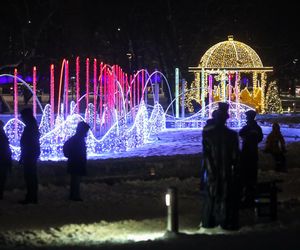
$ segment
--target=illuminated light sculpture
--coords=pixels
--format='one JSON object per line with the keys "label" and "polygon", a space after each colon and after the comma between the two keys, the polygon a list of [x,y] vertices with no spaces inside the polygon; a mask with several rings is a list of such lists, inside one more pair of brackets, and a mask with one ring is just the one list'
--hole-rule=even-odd
{"label": "illuminated light sculpture", "polygon": [[50,115],[51,113],[50,118],[50,124],[51,130],[54,126],[54,64],[51,64],[50,67],[50,106],[51,108]]}
{"label": "illuminated light sculpture", "polygon": [[76,57],[76,99],[77,109],[77,113],[80,113],[79,105],[80,93],[80,61],[79,57]]}
{"label": "illuminated light sculpture", "polygon": [[[218,106],[214,99],[215,95],[223,96],[222,101],[227,94],[231,97],[239,96],[239,88],[226,88],[224,84],[222,88],[213,86],[214,80],[217,76],[201,70],[204,74],[198,79],[203,79],[203,92],[196,90],[198,98],[208,96],[210,104],[204,107],[196,114],[189,118],[179,118],[174,116],[173,104],[176,99],[172,100],[170,87],[166,78],[161,72],[157,71],[150,74],[144,69],[138,71],[133,75],[126,75],[118,65],[111,66],[103,63],[98,63],[94,58],[93,65],[93,73],[90,69],[89,59],[85,59],[85,67],[82,67],[87,78],[82,83],[85,88],[85,94],[80,95],[80,60],[77,56],[76,61],[76,101],[70,100],[69,92],[69,72],[73,72],[69,68],[69,61],[65,58],[61,65],[59,82],[55,85],[54,72],[55,68],[53,64],[50,65],[50,103],[43,108],[37,97],[36,101],[43,113],[39,123],[41,150],[41,160],[59,160],[64,159],[62,148],[65,141],[75,133],[77,122],[84,120],[92,127],[87,136],[87,153],[89,158],[98,158],[107,153],[121,152],[131,150],[152,141],[151,137],[157,137],[158,133],[166,128],[166,124],[172,124],[177,128],[198,128],[204,126],[212,111]],[[14,159],[18,159],[20,154],[19,140],[25,125],[17,118],[16,107],[15,117],[8,122],[4,128],[9,137]],[[228,122],[233,127],[239,127],[243,122],[243,113],[250,108],[232,100],[230,104],[231,115]],[[158,77],[167,85],[171,102],[165,111],[159,103],[157,81],[151,82]],[[29,85],[17,76],[17,69],[14,75],[0,75],[13,77],[15,90],[18,83],[24,84],[36,97],[36,68],[33,68],[34,87],[33,91]],[[221,78],[223,82],[229,79],[237,84],[240,78],[239,74],[227,76],[223,69]],[[147,102],[148,89],[152,90],[154,103],[151,107]],[[182,92],[177,98],[181,98],[193,91],[180,88]],[[182,99],[183,107],[187,100]],[[171,107],[173,116],[168,113]],[[18,98],[15,98],[15,107],[17,104]],[[57,99],[54,89],[59,94]],[[257,96],[263,93],[258,91]],[[79,105],[84,106],[80,109]],[[55,108],[57,112],[53,113]]]}
{"label": "illuminated light sculpture", "polygon": [[[192,111],[191,100],[194,99],[203,107],[215,101],[219,101],[219,100],[231,102],[232,101],[244,103],[240,100],[241,81],[241,77],[252,83],[251,95],[253,98],[259,88],[261,92],[260,99],[257,106],[251,106],[261,113],[265,113],[265,91],[267,79],[267,73],[273,71],[273,67],[264,67],[261,60],[257,54],[252,48],[245,44],[234,40],[232,36],[228,36],[228,40],[216,44],[206,51],[206,52],[202,57],[198,66],[196,67],[189,67],[189,72],[193,72],[195,75],[195,80],[191,85],[191,89],[196,89],[196,91],[189,92],[186,96],[188,108]],[[221,86],[219,95],[210,95],[214,87],[213,85]],[[240,113],[238,109],[236,113]]]}
{"label": "illuminated light sculpture", "polygon": [[[211,118],[211,114],[214,110],[218,109],[218,103],[220,102],[213,102],[203,108],[199,111],[191,116],[183,119],[179,119],[177,120],[172,117],[166,115],[166,119],[168,124],[173,124],[170,126],[174,127],[179,128],[202,128],[205,126],[207,119]],[[228,102],[229,106],[229,110],[228,111],[229,117],[227,120],[227,125],[232,128],[239,128],[245,125],[246,119],[245,113],[249,110],[254,110],[254,109],[246,105],[234,102]],[[236,111],[239,110],[239,113]]]}
{"label": "illuminated light sculpture", "polygon": [[[144,93],[148,85],[152,85],[151,76],[146,70],[140,70],[135,75],[130,77],[131,81],[130,83],[120,67],[100,64],[100,74],[97,80],[97,60],[94,60],[94,70],[93,74],[94,86],[93,90],[97,93],[86,93],[75,101],[69,102],[68,90],[69,88],[69,61],[64,58],[61,68],[60,80],[58,88],[58,100],[55,100],[54,91],[54,65],[50,65],[50,104],[47,104],[43,109],[38,99],[36,99],[42,111],[42,116],[39,123],[41,150],[40,160],[59,160],[64,159],[62,148],[65,141],[75,133],[78,122],[84,120],[92,127],[87,137],[87,149],[88,157],[99,157],[106,153],[122,152],[136,148],[146,143],[152,135],[157,135],[158,132],[166,128],[166,120],[164,111],[159,103],[155,103],[154,106],[146,106],[144,100]],[[14,159],[19,159],[20,153],[20,138],[25,126],[17,117],[17,112],[15,112],[16,117],[8,121],[4,128],[9,138]],[[78,111],[78,106],[81,100],[86,100],[89,94],[94,96],[93,103],[88,103],[83,116]],[[17,76],[17,70],[15,70],[15,74],[11,75],[5,74],[0,76],[9,76],[14,78],[15,90],[19,81],[32,91],[29,85]],[[133,106],[132,102],[125,108],[129,98],[137,91],[135,82],[139,81],[140,88],[139,93],[135,95],[137,105]],[[57,113],[54,113],[54,101],[58,104]],[[76,69],[78,69],[79,57],[76,60]],[[89,70],[87,65],[86,69],[87,79]],[[14,104],[17,106],[18,97]],[[80,72],[75,72],[78,77]],[[101,101],[97,102],[97,96]],[[99,103],[103,104],[99,109]],[[100,87],[96,86],[98,81]],[[103,113],[98,113],[100,109]],[[86,59],[86,63],[90,62]],[[155,74],[159,74],[156,70]],[[86,86],[88,90],[90,86]],[[36,68],[32,70],[35,72]]]}
{"label": "illuminated light sculpture", "polygon": [[36,118],[36,82],[37,84],[36,77],[36,68],[34,65],[33,70],[33,113]]}
{"label": "illuminated light sculpture", "polygon": [[[132,120],[132,112],[130,112],[124,117],[116,121],[108,131],[101,139],[97,139],[91,131],[88,133],[87,140],[87,153],[89,157],[98,157],[105,153],[112,152],[120,152],[130,150],[138,147],[146,143],[151,135],[155,135],[156,134],[165,128],[165,119],[163,109],[159,103],[155,104],[149,118],[149,114],[145,105],[142,101],[140,105],[135,107],[136,111],[135,119]],[[83,117],[76,113],[70,114],[64,121],[63,115],[57,116],[55,126],[52,130],[50,124],[51,108],[49,104],[45,108],[39,128],[41,135],[40,141],[41,145],[41,160],[60,160],[64,158],[62,150],[63,145],[66,140],[75,133],[78,122],[86,120]],[[12,119],[3,127],[11,143],[11,146],[14,159],[19,159],[20,151],[19,141],[24,128],[24,123],[17,119]],[[74,102],[72,102],[70,108],[72,110],[76,109]],[[89,104],[90,106],[89,110],[94,110],[93,104]],[[15,133],[15,124],[17,124],[17,133]],[[126,121],[133,121],[133,123]]]}
{"label": "illuminated light sculpture", "polygon": [[278,91],[276,82],[274,81],[273,81],[269,84],[266,96],[266,100],[265,107],[266,105],[265,112],[268,113],[283,113],[282,103],[280,99]]}

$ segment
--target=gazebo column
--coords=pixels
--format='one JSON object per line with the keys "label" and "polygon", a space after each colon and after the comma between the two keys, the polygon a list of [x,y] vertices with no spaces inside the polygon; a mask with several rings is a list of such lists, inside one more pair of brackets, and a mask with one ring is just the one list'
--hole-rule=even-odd
{"label": "gazebo column", "polygon": [[229,71],[228,76],[228,101],[230,104],[231,100],[231,75]]}
{"label": "gazebo column", "polygon": [[236,103],[236,117],[240,124],[240,97],[239,99],[240,86],[239,81],[240,83],[240,75],[238,71],[236,71],[235,80],[235,87]]}
{"label": "gazebo column", "polygon": [[223,102],[226,102],[226,72],[224,69],[223,72],[221,74],[221,85],[222,91],[221,89],[222,97]]}
{"label": "gazebo column", "polygon": [[255,92],[258,86],[257,85],[257,80],[258,76],[257,72],[253,72],[252,80],[253,82],[253,93],[252,94],[254,98],[254,96]]}
{"label": "gazebo column", "polygon": [[209,103],[209,117],[211,117],[212,109],[211,105],[212,101],[212,91],[213,93],[212,89],[212,85],[213,79],[211,74],[208,74],[208,87]]}
{"label": "gazebo column", "polygon": [[267,78],[267,74],[264,72],[262,72],[261,75],[261,113],[265,113],[265,91]]}
{"label": "gazebo column", "polygon": [[201,87],[200,78],[201,73],[200,72],[196,72],[195,75],[195,82],[196,92],[194,96],[196,100],[200,102],[200,91]]}
{"label": "gazebo column", "polygon": [[201,103],[202,113],[202,117],[204,117],[205,111],[204,107],[205,109],[205,73],[204,68],[202,68],[201,73],[201,99],[200,97]]}

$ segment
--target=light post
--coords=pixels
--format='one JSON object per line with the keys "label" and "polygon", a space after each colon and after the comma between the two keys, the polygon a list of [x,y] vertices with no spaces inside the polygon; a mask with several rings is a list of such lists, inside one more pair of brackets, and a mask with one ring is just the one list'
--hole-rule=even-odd
{"label": "light post", "polygon": [[169,187],[165,196],[165,200],[167,208],[167,234],[170,233],[177,234],[178,232],[178,206],[177,193],[177,189],[174,187]]}

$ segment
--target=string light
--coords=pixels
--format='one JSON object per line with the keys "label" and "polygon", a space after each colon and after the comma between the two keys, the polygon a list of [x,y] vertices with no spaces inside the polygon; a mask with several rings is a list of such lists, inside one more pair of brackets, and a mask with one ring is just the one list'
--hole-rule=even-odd
{"label": "string light", "polygon": [[[267,81],[267,76],[266,72],[273,72],[273,67],[264,67],[260,58],[256,52],[249,46],[241,42],[233,40],[233,36],[228,36],[228,40],[217,43],[207,50],[200,60],[198,67],[189,67],[190,71],[195,74],[195,80],[191,87],[196,89],[195,93],[191,94],[191,93],[186,96],[189,109],[193,110],[190,105],[192,98],[203,105],[206,99],[210,102],[222,100],[225,101],[232,95],[225,92],[229,90],[233,92],[236,98],[236,102],[243,101],[240,97],[240,84],[241,74],[245,74],[247,75],[252,74],[253,90],[250,94],[254,100],[255,95],[256,96],[255,103],[256,110],[261,113],[264,113],[265,103],[265,88]],[[216,89],[212,86],[210,87],[221,93],[215,93],[212,100],[207,96],[211,91],[213,89],[207,89],[207,75],[213,75],[215,79],[214,84],[221,87]],[[236,76],[231,78],[235,80],[234,87],[228,86],[229,80],[228,75]],[[260,94],[256,89],[260,87],[257,84],[259,76],[261,81]],[[197,98],[199,96],[199,91],[201,91],[201,99]],[[257,103],[258,99],[257,97],[260,97],[259,103]]]}
{"label": "string light", "polygon": [[279,97],[279,95],[276,82],[274,81],[272,81],[269,86],[267,91],[266,98],[266,107],[265,112],[268,113],[283,113],[282,103]]}

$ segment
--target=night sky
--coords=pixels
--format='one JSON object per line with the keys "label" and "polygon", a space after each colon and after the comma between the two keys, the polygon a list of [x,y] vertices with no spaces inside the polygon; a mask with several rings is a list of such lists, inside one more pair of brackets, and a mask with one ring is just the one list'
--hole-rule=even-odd
{"label": "night sky", "polygon": [[[11,72],[10,64],[17,64],[21,71],[30,71],[33,64],[48,73],[49,63],[59,63],[63,57],[71,59],[77,56],[85,57],[98,58],[109,64],[119,64],[125,71],[130,72],[140,68],[146,68],[150,70],[158,69],[166,74],[167,78],[173,78],[174,67],[179,67],[183,77],[188,79],[193,76],[187,72],[188,66],[196,66],[204,52],[217,42],[226,40],[228,35],[233,35],[235,39],[245,43],[254,49],[260,56],[265,66],[274,66],[276,77],[281,78],[288,76],[291,80],[299,76],[299,63],[296,59],[300,59],[299,24],[300,9],[296,5],[295,1],[285,1],[278,3],[267,1],[218,1],[214,0],[180,1],[163,0],[159,1],[107,1],[83,0],[5,0],[1,2],[0,17],[0,73]],[[128,54],[133,55],[130,60]]]}

